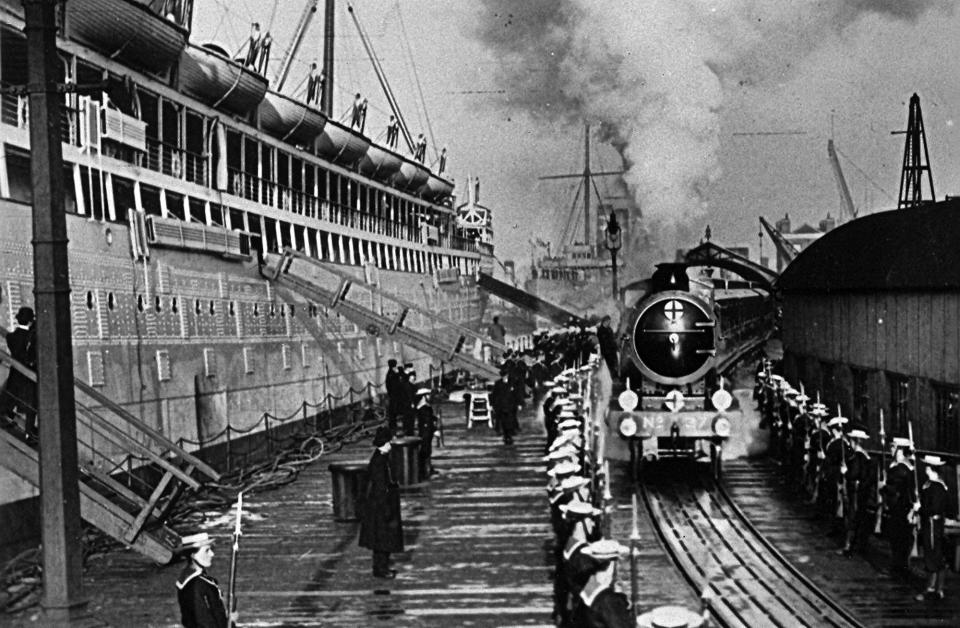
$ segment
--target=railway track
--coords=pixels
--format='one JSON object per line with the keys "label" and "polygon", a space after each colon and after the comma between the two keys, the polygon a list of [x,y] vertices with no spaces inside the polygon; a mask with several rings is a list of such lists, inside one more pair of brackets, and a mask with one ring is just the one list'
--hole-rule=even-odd
{"label": "railway track", "polygon": [[857,627],[864,625],[801,573],[762,536],[733,502],[723,488],[700,474],[692,482],[689,474],[680,474],[684,480],[655,477],[640,485],[639,492],[660,537],[668,551],[690,585],[707,598],[716,624],[729,627],[780,626],[784,627],[813,626]]}

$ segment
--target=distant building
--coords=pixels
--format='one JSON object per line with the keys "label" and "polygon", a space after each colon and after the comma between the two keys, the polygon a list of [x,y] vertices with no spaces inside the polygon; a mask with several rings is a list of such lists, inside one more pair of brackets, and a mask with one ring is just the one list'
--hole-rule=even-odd
{"label": "distant building", "polygon": [[[811,244],[836,226],[836,220],[828,212],[826,218],[820,221],[818,227],[811,226],[808,222],[794,230],[791,229],[792,225],[788,214],[776,222],[776,228],[786,241],[790,243],[800,252],[804,250]],[[781,251],[777,250],[777,271],[781,273],[789,262],[783,255]]]}

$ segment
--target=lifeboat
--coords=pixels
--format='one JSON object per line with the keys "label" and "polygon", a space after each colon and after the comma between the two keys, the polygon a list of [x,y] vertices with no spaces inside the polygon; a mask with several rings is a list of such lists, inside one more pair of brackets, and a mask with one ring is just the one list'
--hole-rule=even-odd
{"label": "lifeboat", "polygon": [[268,133],[282,140],[298,146],[308,146],[320,135],[327,121],[326,117],[318,110],[288,96],[272,91],[267,91],[260,108],[260,119],[262,128]]}
{"label": "lifeboat", "polygon": [[317,139],[315,145],[318,155],[343,166],[352,167],[367,153],[371,145],[370,140],[357,131],[346,127],[329,119],[321,134]]}
{"label": "lifeboat", "polygon": [[440,203],[452,195],[454,188],[453,182],[431,173],[425,184],[418,189],[417,193],[427,200],[433,202]]}
{"label": "lifeboat", "polygon": [[226,51],[213,44],[198,46],[190,44],[181,54],[179,70],[180,90],[208,105],[231,113],[244,115],[259,104],[263,99],[267,90],[268,82],[266,78],[230,58]]}
{"label": "lifeboat", "polygon": [[149,7],[151,3],[135,0],[71,0],[65,3],[67,36],[125,64],[155,73],[166,71],[177,59],[187,44],[189,32],[182,24],[187,23],[183,16],[162,16]]}
{"label": "lifeboat", "polygon": [[402,162],[402,158],[398,155],[385,148],[375,144],[371,144],[367,152],[361,159],[358,164],[358,169],[360,173],[375,179],[382,181],[387,181],[400,170]]}
{"label": "lifeboat", "polygon": [[430,176],[430,170],[424,165],[418,162],[407,159],[403,159],[399,171],[394,175],[392,183],[395,187],[408,191],[416,191],[426,184]]}

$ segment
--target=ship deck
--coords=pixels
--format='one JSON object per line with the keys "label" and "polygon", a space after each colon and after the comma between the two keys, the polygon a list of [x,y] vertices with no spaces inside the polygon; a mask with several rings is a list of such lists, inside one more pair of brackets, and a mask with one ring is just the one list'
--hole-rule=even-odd
{"label": "ship deck", "polygon": [[[370,626],[380,624],[395,626],[552,626],[552,534],[544,488],[543,431],[529,410],[521,419],[523,430],[510,448],[484,424],[476,423],[471,431],[466,429],[462,405],[442,404],[446,444],[434,449],[434,463],[441,473],[418,486],[403,488],[402,507],[406,553],[391,555],[398,574],[396,580],[379,580],[371,576],[371,552],[357,546],[359,523],[334,522],[329,463],[367,460],[372,450],[366,437],[305,467],[296,481],[276,489],[245,496],[245,514],[236,585],[240,626]],[[180,626],[174,585],[183,563],[159,567],[129,551],[116,551],[91,560],[84,581],[91,614],[109,626]],[[230,563],[232,512],[207,512],[207,519],[219,522],[208,531],[218,540],[212,573],[226,590]],[[0,625],[36,625],[29,612],[19,617],[0,617]]]}

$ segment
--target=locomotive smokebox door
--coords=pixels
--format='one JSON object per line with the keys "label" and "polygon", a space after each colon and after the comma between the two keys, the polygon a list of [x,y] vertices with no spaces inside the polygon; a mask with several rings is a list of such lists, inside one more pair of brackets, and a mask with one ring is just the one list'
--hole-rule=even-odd
{"label": "locomotive smokebox door", "polygon": [[653,381],[664,384],[683,384],[696,381],[709,371],[713,364],[716,351],[715,324],[712,307],[704,300],[688,292],[670,290],[653,294],[638,306],[639,313],[634,324],[631,347],[635,364],[644,375]]}

